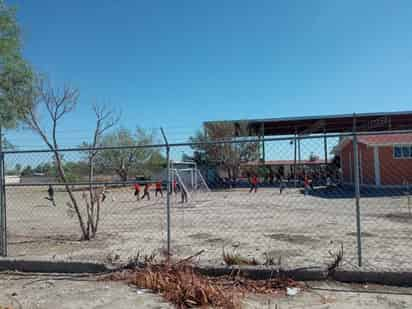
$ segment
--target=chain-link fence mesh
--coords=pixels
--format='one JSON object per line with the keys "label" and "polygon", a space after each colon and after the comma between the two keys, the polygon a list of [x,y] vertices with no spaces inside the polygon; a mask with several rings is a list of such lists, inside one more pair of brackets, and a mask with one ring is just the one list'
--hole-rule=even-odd
{"label": "chain-link fence mesh", "polygon": [[[412,133],[388,133],[382,134],[358,134],[355,145],[354,135],[293,136],[282,138],[261,139],[255,138],[173,145],[86,150],[76,149],[59,152],[63,172],[59,171],[55,153],[49,152],[5,152],[8,256],[16,257],[73,260],[125,261],[137,253],[165,252],[170,238],[170,254],[179,257],[186,257],[201,251],[200,262],[219,264],[224,263],[223,254],[227,253],[262,263],[270,263],[286,268],[324,266],[335,258],[334,253],[343,248],[343,268],[358,268],[361,259],[363,269],[384,270],[410,270],[408,260],[412,215]],[[95,216],[99,207],[99,220],[96,237],[91,240],[82,240],[83,233],[79,221],[79,212],[87,228],[88,216]],[[170,221],[168,222],[167,191],[168,183],[170,187]],[[359,227],[357,223],[357,182],[359,186]],[[77,202],[78,213],[74,206]]]}
{"label": "chain-link fence mesh", "polygon": [[[206,146],[211,156],[197,166],[204,176],[210,188],[210,192],[197,192],[189,195],[188,203],[182,203],[181,193],[174,194],[172,213],[172,243],[173,253],[183,256],[193,254],[201,250],[206,250],[200,257],[202,261],[210,263],[223,263],[223,252],[264,263],[268,262],[278,264],[283,267],[300,267],[323,266],[333,259],[329,251],[335,252],[343,245],[346,253],[345,257],[348,264],[356,264],[356,232],[353,188],[344,188],[340,186],[339,171],[333,160],[324,157],[324,139],[306,139],[302,137],[300,141],[293,139],[286,139],[266,141],[264,147],[262,141],[248,141],[243,144],[233,143],[219,143]],[[256,154],[246,159],[242,157],[243,150],[257,148]],[[305,174],[310,182],[305,192]],[[328,146],[327,153],[332,152],[332,146]],[[172,151],[179,153],[179,147]]]}
{"label": "chain-link fence mesh", "polygon": [[[38,257],[44,259],[106,261],[123,261],[139,252],[158,252],[165,247],[165,211],[164,202],[160,196],[156,197],[154,193],[157,183],[165,187],[164,173],[166,166],[165,148],[136,148],[99,150],[93,159],[93,174],[90,174],[89,153],[80,151],[61,152],[63,170],[67,185],[63,180],[58,170],[55,155],[49,152],[25,153],[7,153],[5,162],[9,171],[20,170],[20,176],[18,180],[11,176],[6,176],[6,194],[8,230],[8,255],[31,258]],[[92,240],[87,241],[81,226],[80,219]],[[145,190],[147,185],[147,195],[141,200]],[[93,228],[97,230],[93,238]],[[136,193],[136,186],[140,192]]]}

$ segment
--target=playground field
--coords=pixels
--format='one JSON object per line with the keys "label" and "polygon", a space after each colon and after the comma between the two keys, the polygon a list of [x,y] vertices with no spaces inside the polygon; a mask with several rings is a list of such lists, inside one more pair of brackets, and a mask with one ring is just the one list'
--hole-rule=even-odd
{"label": "playground field", "polygon": [[[299,189],[286,189],[281,195],[278,188],[263,188],[252,194],[246,188],[192,194],[187,204],[180,204],[180,194],[171,196],[171,250],[174,256],[186,257],[205,249],[198,259],[203,263],[223,263],[222,252],[234,252],[246,257],[253,257],[264,262],[267,256],[284,267],[298,267],[323,266],[332,260],[331,254],[344,245],[344,268],[356,268],[357,258],[356,215],[355,200],[346,192],[333,189],[325,195],[315,193],[326,189],[318,187],[313,194],[303,195]],[[45,199],[47,187],[11,187],[7,187],[8,256],[19,258],[114,262],[125,261],[138,253],[146,254],[163,252],[167,244],[166,197],[155,197],[152,191],[150,201],[136,201],[131,187],[109,190],[101,211],[101,217],[97,238],[91,241],[80,241],[80,229],[76,218],[67,208],[68,197],[66,192],[56,190],[56,208]],[[402,195],[363,197],[360,202],[361,211],[362,255],[366,269],[393,270],[412,270],[409,258],[412,253],[412,218],[409,214],[407,197]],[[81,192],[75,193],[81,203]]]}

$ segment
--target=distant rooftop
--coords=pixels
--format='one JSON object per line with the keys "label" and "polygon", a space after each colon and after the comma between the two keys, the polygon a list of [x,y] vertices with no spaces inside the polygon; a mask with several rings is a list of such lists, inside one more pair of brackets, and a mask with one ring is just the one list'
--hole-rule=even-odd
{"label": "distant rooftop", "polygon": [[370,145],[388,145],[403,144],[412,145],[412,134],[389,134],[387,135],[369,135],[359,136],[358,138],[358,142],[363,144]]}
{"label": "distant rooftop", "polygon": [[254,136],[258,135],[265,136],[291,135],[296,134],[303,135],[308,134],[331,133],[337,133],[350,132],[353,130],[354,118],[356,123],[357,132],[368,132],[394,130],[412,130],[412,111],[401,111],[403,112],[370,113],[331,115],[284,118],[234,120],[218,121],[210,121],[203,123],[206,130],[208,126],[223,123],[232,124],[240,131],[241,126],[247,126],[247,133],[237,134],[239,136]]}
{"label": "distant rooftop", "polygon": [[[360,135],[356,138],[359,144],[363,144],[369,146],[382,146],[405,145],[412,145],[412,133],[394,133],[390,134],[381,135],[383,134],[367,135]],[[336,154],[350,143],[352,139],[347,137],[342,139],[338,145],[334,147],[332,152]]]}
{"label": "distant rooftop", "polygon": [[[266,160],[265,162],[264,160],[264,165],[278,166],[287,165],[293,165],[295,164],[295,160]],[[296,164],[298,165],[323,165],[325,164],[325,160],[318,159],[316,160],[300,160],[300,163],[297,159]],[[262,165],[262,161],[251,161],[247,162],[241,164],[244,166],[258,166]],[[331,161],[327,162],[331,164]]]}

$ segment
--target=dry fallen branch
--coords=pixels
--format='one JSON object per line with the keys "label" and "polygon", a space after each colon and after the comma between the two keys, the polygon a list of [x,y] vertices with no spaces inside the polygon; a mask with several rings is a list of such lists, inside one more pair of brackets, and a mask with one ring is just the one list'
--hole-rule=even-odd
{"label": "dry fallen branch", "polygon": [[160,293],[166,299],[177,306],[177,308],[191,308],[197,306],[212,305],[210,306],[232,309],[239,308],[233,296],[226,293],[222,288],[217,285],[213,284],[207,279],[195,273],[192,268],[182,264],[178,266],[167,264],[149,265],[143,269],[127,270],[110,275],[107,279],[119,281],[124,281],[139,288],[151,290],[156,293]]}
{"label": "dry fallen branch", "polygon": [[134,263],[141,266],[130,269],[124,269],[105,277],[104,280],[110,280],[123,281],[142,289],[147,289],[160,294],[166,299],[177,306],[177,308],[188,308],[206,306],[221,308],[235,309],[240,308],[241,298],[249,293],[253,293],[277,295],[283,295],[287,287],[302,286],[290,279],[280,277],[267,280],[256,281],[236,276],[227,276],[212,278],[199,274],[194,270],[193,266],[187,263],[192,257],[190,257],[177,263],[161,262],[156,264],[150,263]]}

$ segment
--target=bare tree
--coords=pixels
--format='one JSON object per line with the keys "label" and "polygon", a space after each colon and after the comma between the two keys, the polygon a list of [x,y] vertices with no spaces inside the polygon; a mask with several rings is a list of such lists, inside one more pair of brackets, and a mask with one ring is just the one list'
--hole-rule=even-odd
{"label": "bare tree", "polygon": [[[92,186],[93,170],[93,160],[96,154],[96,150],[91,150],[89,154],[89,192],[90,200],[86,199],[87,195],[83,193],[83,197],[86,203],[86,212],[87,218],[85,223],[80,206],[75,196],[65,173],[63,166],[63,158],[57,140],[57,128],[60,120],[66,115],[73,111],[77,104],[79,95],[79,91],[75,88],[65,85],[63,89],[53,88],[47,79],[41,77],[36,81],[33,108],[28,111],[25,121],[29,128],[39,135],[48,147],[53,153],[58,177],[65,187],[70,199],[70,206],[76,214],[84,240],[89,240],[95,236],[97,229],[99,218],[100,202]],[[96,116],[96,126],[92,145],[96,146],[99,141],[101,134],[113,126],[116,122],[111,113],[105,108],[100,108],[94,105],[93,109]],[[48,131],[40,119],[40,110],[45,110],[52,128]]]}
{"label": "bare tree", "polygon": [[86,194],[83,195],[86,205],[87,219],[87,233],[91,239],[95,237],[97,231],[100,218],[100,200],[101,192],[97,192],[93,186],[94,170],[94,160],[99,151],[97,148],[100,144],[101,138],[104,133],[116,125],[119,121],[119,117],[114,115],[113,111],[109,110],[106,106],[99,106],[94,103],[93,108],[96,118],[96,126],[94,131],[92,143],[89,145],[90,149],[88,152],[88,159],[89,173],[88,177],[89,181],[89,200]]}

